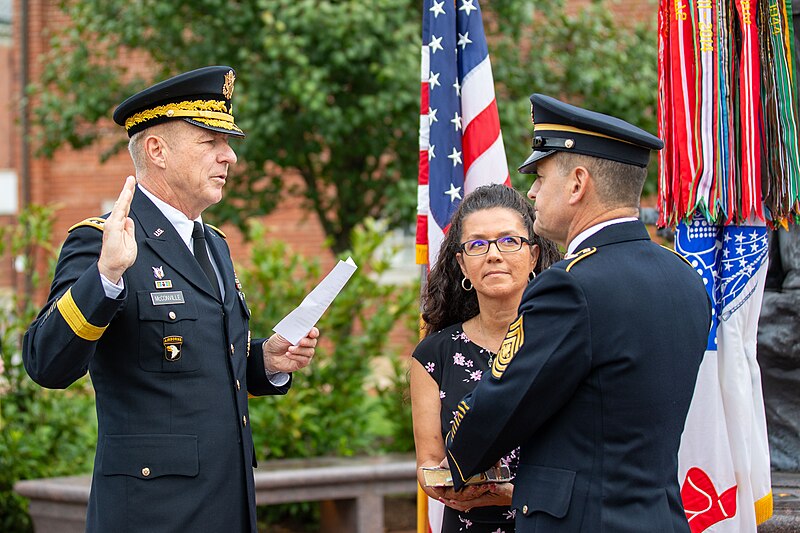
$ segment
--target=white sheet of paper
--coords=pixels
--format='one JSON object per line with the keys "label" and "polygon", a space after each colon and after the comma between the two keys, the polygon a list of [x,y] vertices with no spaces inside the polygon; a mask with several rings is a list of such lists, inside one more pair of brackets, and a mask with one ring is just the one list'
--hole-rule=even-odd
{"label": "white sheet of paper", "polygon": [[332,271],[309,293],[297,308],[292,311],[272,329],[277,333],[295,345],[310,331],[330,305],[356,270],[357,266],[350,256],[346,261],[339,261]]}

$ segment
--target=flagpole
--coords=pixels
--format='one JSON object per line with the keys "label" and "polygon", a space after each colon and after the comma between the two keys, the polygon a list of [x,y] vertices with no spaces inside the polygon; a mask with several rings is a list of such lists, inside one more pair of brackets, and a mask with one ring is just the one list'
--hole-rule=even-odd
{"label": "flagpole", "polygon": [[[429,519],[428,514],[428,495],[423,491],[421,486],[418,483],[417,490],[417,533],[430,533]],[[418,331],[420,341],[424,335],[424,322],[422,318],[422,299],[427,283],[428,264],[420,264],[420,315]],[[425,250],[426,255],[427,257],[427,250]]]}
{"label": "flagpole", "polygon": [[[418,264],[422,265],[421,286],[424,291],[429,269],[436,261],[440,246],[449,225],[450,218],[464,196],[479,186],[497,183],[511,185],[501,131],[487,44],[478,0],[423,0],[421,42],[419,158],[416,255]],[[418,491],[418,533],[440,533],[444,505],[428,497],[420,487]]]}
{"label": "flagpole", "polygon": [[417,533],[429,533],[428,518],[428,497],[418,484],[417,497]]}

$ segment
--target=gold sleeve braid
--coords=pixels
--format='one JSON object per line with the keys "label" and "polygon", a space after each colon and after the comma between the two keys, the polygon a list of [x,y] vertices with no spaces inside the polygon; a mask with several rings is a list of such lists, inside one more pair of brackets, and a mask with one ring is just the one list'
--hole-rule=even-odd
{"label": "gold sleeve braid", "polygon": [[57,308],[68,325],[77,336],[85,340],[92,341],[96,341],[101,337],[107,326],[100,327],[89,323],[80,310],[72,297],[70,288],[57,302]]}

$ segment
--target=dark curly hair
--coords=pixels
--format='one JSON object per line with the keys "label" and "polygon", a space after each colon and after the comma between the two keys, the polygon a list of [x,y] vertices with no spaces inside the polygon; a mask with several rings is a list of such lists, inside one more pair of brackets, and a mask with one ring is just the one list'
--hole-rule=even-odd
{"label": "dark curly hair", "polygon": [[426,336],[445,327],[468,320],[479,313],[478,300],[475,291],[464,291],[461,286],[462,272],[455,256],[460,250],[460,245],[464,218],[475,212],[495,208],[505,208],[517,212],[520,216],[527,231],[529,239],[540,247],[540,255],[534,270],[537,274],[562,258],[556,244],[535,234],[533,229],[535,213],[530,202],[513,188],[498,184],[479,187],[465,197],[452,217],[450,227],[442,243],[436,264],[432,268],[423,295],[423,311],[422,315]]}

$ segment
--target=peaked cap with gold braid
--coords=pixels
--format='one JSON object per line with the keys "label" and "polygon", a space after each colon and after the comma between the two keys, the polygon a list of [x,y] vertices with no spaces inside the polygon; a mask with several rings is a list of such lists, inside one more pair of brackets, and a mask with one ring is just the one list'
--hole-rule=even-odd
{"label": "peaked cap with gold braid", "polygon": [[171,120],[180,119],[199,127],[233,136],[244,137],[244,133],[234,122],[231,100],[234,88],[235,74],[234,70],[227,66],[210,66],[183,73],[156,84],[128,98],[119,105],[113,115],[114,121],[125,128],[130,136],[151,126]]}
{"label": "peaked cap with gold braid", "polygon": [[645,168],[649,161],[651,150],[661,150],[664,145],[663,141],[651,134],[618,118],[574,106],[542,94],[534,94],[530,97],[531,103],[531,112],[534,129],[532,143],[533,152],[519,168],[520,173],[536,173],[536,162],[558,151],[581,154],[620,162]]}

